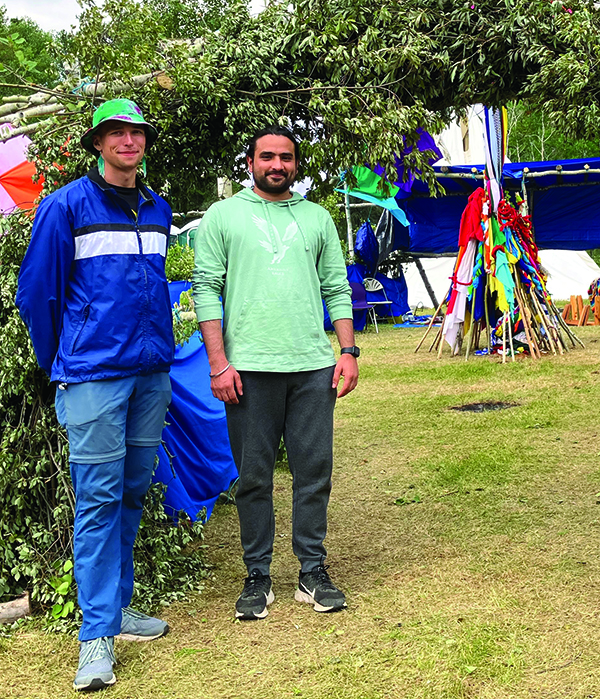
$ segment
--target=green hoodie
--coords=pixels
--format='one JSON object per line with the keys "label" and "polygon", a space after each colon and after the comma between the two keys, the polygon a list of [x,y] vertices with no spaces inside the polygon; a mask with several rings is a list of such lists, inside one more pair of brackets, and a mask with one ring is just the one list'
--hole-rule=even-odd
{"label": "green hoodie", "polygon": [[335,225],[326,210],[296,194],[286,201],[267,201],[248,188],[232,197],[212,205],[205,215],[195,237],[195,270],[193,280],[193,297],[199,322],[222,318],[220,295],[223,300],[223,328],[225,351],[229,362],[238,370],[280,372],[309,371],[335,364],[333,349],[323,327],[323,298],[332,321],[352,317],[351,292]]}

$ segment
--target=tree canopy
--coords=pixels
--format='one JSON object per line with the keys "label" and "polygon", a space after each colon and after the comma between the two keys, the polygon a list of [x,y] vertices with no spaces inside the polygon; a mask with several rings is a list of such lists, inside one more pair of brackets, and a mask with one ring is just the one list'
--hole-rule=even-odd
{"label": "tree canopy", "polygon": [[0,83],[0,97],[12,95],[16,91],[14,86],[30,81],[36,84],[43,84],[50,87],[56,85],[59,80],[60,70],[60,63],[54,49],[55,45],[51,34],[42,30],[35,22],[26,18],[21,19],[7,18],[5,6],[0,6]]}
{"label": "tree canopy", "polygon": [[[549,0],[469,0],[461,4],[451,0],[302,0],[272,5],[254,18],[245,3],[234,0],[219,12],[212,3],[201,13],[182,0],[108,0],[102,8],[87,4],[80,18],[80,27],[65,52],[65,63],[72,70],[57,99],[65,108],[39,131],[43,148],[61,147],[67,134],[76,139],[90,119],[92,103],[121,93],[135,98],[163,131],[152,155],[151,176],[154,186],[162,187],[178,210],[195,198],[197,181],[211,173],[239,176],[245,165],[239,157],[251,132],[271,121],[291,122],[304,141],[303,174],[335,176],[340,170],[360,162],[380,162],[393,173],[394,155],[415,143],[419,127],[436,133],[455,113],[478,101],[493,106],[520,99],[539,109],[564,133],[594,138],[600,122],[598,59],[600,51],[600,14],[591,1],[580,0],[567,5]],[[426,155],[412,150],[405,163],[430,178]],[[161,83],[131,79],[154,71],[162,73]],[[173,30],[181,16],[187,39]],[[80,172],[83,163],[74,168],[72,159],[67,170]]]}
{"label": "tree canopy", "polygon": [[552,118],[542,111],[529,109],[525,104],[510,103],[508,107],[508,157],[515,162],[580,159],[600,156],[600,148],[598,137],[592,138],[577,138],[566,133],[553,122]]}

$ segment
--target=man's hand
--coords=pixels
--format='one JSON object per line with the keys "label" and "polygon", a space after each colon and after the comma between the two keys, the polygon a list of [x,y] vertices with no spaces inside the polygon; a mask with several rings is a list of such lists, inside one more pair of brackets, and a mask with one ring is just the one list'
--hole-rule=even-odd
{"label": "man's hand", "polygon": [[222,374],[211,379],[211,389],[214,397],[228,404],[235,404],[239,403],[238,395],[243,395],[243,388],[241,378],[239,374],[231,364],[228,369]]}
{"label": "man's hand", "polygon": [[340,398],[351,392],[357,385],[359,374],[357,359],[351,355],[346,353],[341,355],[336,364],[333,378],[332,387],[337,388],[341,377],[343,377],[343,388],[338,392],[337,397]]}

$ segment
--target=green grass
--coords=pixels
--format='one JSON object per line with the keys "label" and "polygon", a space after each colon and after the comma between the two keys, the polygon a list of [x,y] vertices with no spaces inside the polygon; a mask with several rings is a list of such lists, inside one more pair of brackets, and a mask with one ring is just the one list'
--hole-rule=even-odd
{"label": "green grass", "polygon": [[[291,476],[285,468],[276,469],[274,493],[277,519],[273,575],[276,600],[264,622],[242,624],[233,620],[233,606],[244,576],[235,509],[229,504],[217,508],[205,531],[212,574],[204,593],[162,611],[172,628],[171,635],[153,644],[118,644],[117,684],[104,695],[117,698],[304,699],[580,699],[600,696],[599,546],[600,542],[600,329],[591,327],[580,330],[587,348],[537,362],[527,358],[503,365],[495,358],[436,358],[425,349],[413,353],[422,331],[383,327],[378,335],[371,330],[356,339],[362,350],[360,387],[336,406],[335,469],[327,544],[333,579],[347,592],[349,610],[336,615],[319,615],[292,600],[298,567],[291,551]],[[0,698],[39,699],[76,696],[70,687],[76,663],[77,643],[72,637],[44,633],[35,620],[7,638],[0,638]],[[507,410],[480,413],[457,412],[451,407],[483,400],[517,403]]]}

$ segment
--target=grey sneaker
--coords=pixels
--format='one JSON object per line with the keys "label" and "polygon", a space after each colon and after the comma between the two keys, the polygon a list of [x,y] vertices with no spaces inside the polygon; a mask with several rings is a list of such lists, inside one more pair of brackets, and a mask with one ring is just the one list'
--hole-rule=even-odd
{"label": "grey sneaker", "polygon": [[347,607],[344,593],[333,584],[327,571],[328,566],[320,565],[310,571],[304,573],[300,572],[299,579],[299,586],[295,593],[295,597],[296,601],[312,604],[315,611],[320,612],[333,612],[341,610]]}
{"label": "grey sneaker", "polygon": [[93,691],[102,689],[115,683],[116,679],[112,669],[116,659],[114,653],[114,637],[100,637],[95,639],[81,642],[80,647],[79,664],[73,685],[74,689],[78,691]]}
{"label": "grey sneaker", "polygon": [[137,641],[148,641],[156,639],[166,635],[169,631],[169,627],[167,623],[159,619],[146,615],[129,607],[122,609],[122,617],[121,630],[117,638],[122,640]]}
{"label": "grey sneaker", "polygon": [[267,606],[274,601],[274,594],[272,590],[272,584],[270,576],[264,575],[257,569],[253,569],[245,580],[245,584],[244,589],[236,603],[236,618],[243,620],[252,620],[265,618],[268,614]]}

